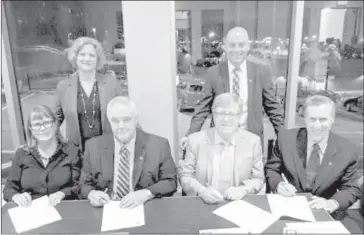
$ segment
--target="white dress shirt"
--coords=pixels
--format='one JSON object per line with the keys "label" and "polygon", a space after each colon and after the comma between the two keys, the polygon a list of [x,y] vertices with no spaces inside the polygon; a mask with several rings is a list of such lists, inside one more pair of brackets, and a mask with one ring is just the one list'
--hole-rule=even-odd
{"label": "white dress shirt", "polygon": [[[326,137],[321,140],[321,141],[317,143],[319,145],[320,149],[319,153],[320,159],[320,163],[321,165],[324,155],[327,145],[328,137],[327,135]],[[313,146],[315,143],[310,136],[309,134],[307,137],[307,148],[306,163],[306,167],[307,165],[313,149]]]}
{"label": "white dress shirt", "polygon": [[[121,156],[119,153],[120,150],[122,145],[119,141],[114,138],[114,169],[113,180],[114,178],[113,187],[113,195],[115,195],[117,185],[117,181],[116,181],[118,174],[118,164],[120,160]],[[130,169],[129,174],[129,180],[130,192],[134,191],[132,182],[134,165],[134,151],[135,147],[136,135],[134,135],[134,136],[129,143],[126,144],[126,148],[127,148],[130,154],[129,161],[129,165]]]}
{"label": "white dress shirt", "polygon": [[[247,124],[248,96],[248,87],[247,68],[246,61],[244,61],[240,66],[240,71],[238,72],[239,80],[239,87],[240,91],[239,94],[242,101],[242,106],[243,104],[241,119],[239,124],[245,129],[247,128]],[[235,69],[234,65],[229,62],[228,63],[229,76],[230,92],[233,92],[233,76],[234,78],[233,70]]]}

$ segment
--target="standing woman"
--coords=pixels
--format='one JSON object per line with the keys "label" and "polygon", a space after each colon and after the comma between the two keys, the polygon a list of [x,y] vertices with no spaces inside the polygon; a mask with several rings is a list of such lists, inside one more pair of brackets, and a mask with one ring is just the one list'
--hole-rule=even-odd
{"label": "standing woman", "polygon": [[70,141],[74,142],[83,151],[85,141],[91,138],[111,131],[110,125],[106,117],[106,107],[108,102],[114,97],[119,95],[123,95],[121,84],[116,77],[104,75],[96,71],[103,68],[105,62],[105,58],[101,44],[97,40],[87,37],[80,37],[74,41],[73,45],[67,50],[68,59],[77,71],[72,75],[70,79],[64,80],[59,83],[57,87],[55,112],[60,126],[65,120],[65,138]]}
{"label": "standing woman", "polygon": [[18,149],[13,157],[11,169],[3,191],[4,200],[9,202],[12,201],[21,206],[29,206],[32,200],[47,195],[49,196],[50,204],[55,205],[64,200],[78,199],[75,190],[77,189],[82,162],[80,149],[72,144],[63,141],[56,118],[54,114],[49,107],[42,105],[36,105],[31,110],[27,122],[27,144]]}

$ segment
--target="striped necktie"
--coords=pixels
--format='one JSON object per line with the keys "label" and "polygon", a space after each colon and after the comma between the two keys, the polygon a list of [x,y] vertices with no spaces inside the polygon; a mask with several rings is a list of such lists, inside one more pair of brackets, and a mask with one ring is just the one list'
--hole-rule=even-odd
{"label": "striped necktie", "polygon": [[237,96],[238,97],[240,97],[240,82],[238,73],[240,70],[239,66],[238,68],[237,66],[235,69],[234,67],[233,74],[233,94]]}
{"label": "striped necktie", "polygon": [[117,169],[118,170],[117,175],[117,181],[116,194],[119,199],[121,199],[130,192],[130,166],[129,162],[130,154],[129,150],[124,146],[120,148],[119,154],[120,156]]}
{"label": "striped necktie", "polygon": [[320,147],[318,144],[314,144],[313,147],[310,157],[307,164],[306,171],[306,189],[311,192],[313,184],[317,174],[318,169],[320,165]]}

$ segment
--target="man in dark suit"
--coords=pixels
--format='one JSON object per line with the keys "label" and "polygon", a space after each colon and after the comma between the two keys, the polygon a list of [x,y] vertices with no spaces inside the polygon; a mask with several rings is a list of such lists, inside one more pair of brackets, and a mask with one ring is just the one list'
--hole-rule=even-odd
{"label": "man in dark suit", "polygon": [[126,97],[118,96],[111,100],[107,107],[107,116],[111,126],[113,134],[94,137],[86,142],[80,184],[78,191],[81,198],[88,198],[93,206],[99,207],[111,200],[121,200],[120,205],[123,208],[128,208],[135,207],[154,197],[172,196],[177,188],[176,167],[174,161],[171,156],[171,151],[168,140],[145,132],[137,128],[138,119],[137,111],[134,103]]}
{"label": "man in dark suit", "polygon": [[200,130],[211,111],[212,104],[215,97],[222,93],[231,92],[243,100],[243,113],[239,124],[243,128],[261,137],[262,144],[263,142],[263,108],[273,124],[276,133],[278,133],[279,127],[283,125],[283,118],[281,105],[277,100],[273,91],[272,76],[268,65],[259,59],[249,56],[250,49],[250,45],[247,31],[243,28],[239,27],[235,27],[229,31],[224,41],[223,47],[227,57],[228,61],[209,68],[205,77],[204,96],[201,100],[196,108],[196,112],[191,121],[190,127],[185,137],[181,139],[180,145],[184,150],[187,140],[187,136]]}
{"label": "man in dark suit", "polygon": [[305,112],[304,120],[307,128],[287,130],[282,129],[279,133],[276,146],[274,148],[272,156],[268,158],[265,168],[266,179],[268,184],[272,191],[285,196],[292,196],[299,192],[308,192],[314,194],[309,203],[312,208],[321,209],[325,209],[331,214],[339,209],[344,210],[353,204],[359,197],[360,191],[357,183],[359,176],[357,173],[358,159],[358,155],[355,145],[344,138],[337,135],[330,131],[335,119],[335,103],[328,97],[318,95],[314,95],[306,100],[304,107]]}

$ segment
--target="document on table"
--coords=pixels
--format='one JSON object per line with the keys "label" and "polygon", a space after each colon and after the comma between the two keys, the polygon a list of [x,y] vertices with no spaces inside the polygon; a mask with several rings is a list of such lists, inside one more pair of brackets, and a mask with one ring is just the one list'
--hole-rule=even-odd
{"label": "document on table", "polygon": [[200,230],[199,233],[202,234],[216,234],[214,233],[221,234],[245,234],[249,233],[249,230],[246,228],[226,228],[222,229],[212,229]]}
{"label": "document on table", "polygon": [[50,205],[48,196],[43,196],[43,197],[33,200],[30,207],[16,207],[8,210],[9,215],[17,233],[19,233],[33,229],[48,224],[61,220],[62,218],[58,212],[55,207]]}
{"label": "document on table", "polygon": [[307,221],[313,222],[316,221],[311,210],[306,197],[305,196],[301,196],[285,197],[278,194],[267,194],[267,196],[270,207],[272,214],[273,214],[280,217],[282,216],[286,216],[302,220]]}
{"label": "document on table", "polygon": [[104,205],[103,212],[101,231],[107,231],[120,229],[134,227],[141,226],[145,224],[144,208],[143,204],[137,207],[130,209],[123,209],[119,207],[121,201],[111,201]]}
{"label": "document on table", "polygon": [[321,233],[330,234],[334,233],[341,234],[350,234],[350,233],[344,226],[340,221],[326,221],[322,222],[308,222],[290,223],[286,223],[286,227],[290,230],[294,231],[297,233],[305,233],[316,234]]}
{"label": "document on table", "polygon": [[277,220],[280,218],[269,213],[249,203],[242,200],[238,200],[229,203],[213,211],[213,213],[233,223],[242,228],[247,229],[251,233],[261,233]]}

